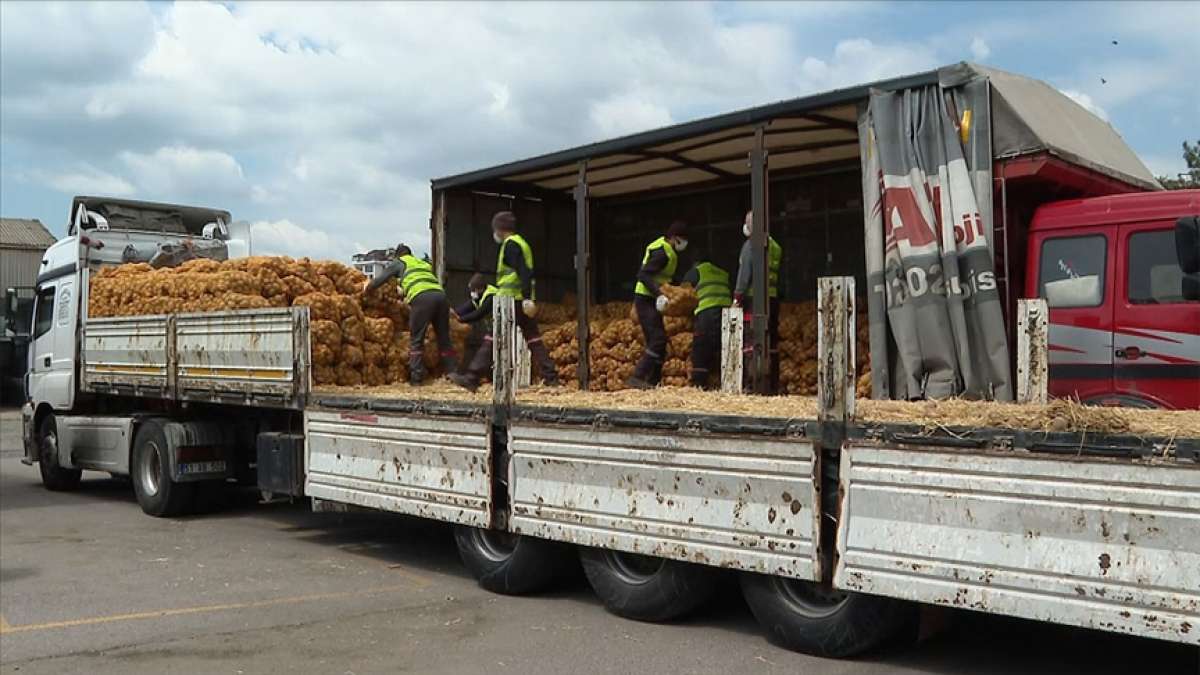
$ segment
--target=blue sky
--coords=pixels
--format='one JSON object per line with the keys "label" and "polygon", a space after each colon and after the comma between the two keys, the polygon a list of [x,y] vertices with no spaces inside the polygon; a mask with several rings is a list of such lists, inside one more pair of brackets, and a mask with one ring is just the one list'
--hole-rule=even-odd
{"label": "blue sky", "polygon": [[11,217],[36,217],[61,234],[72,194],[95,193],[221,206],[253,224],[258,251],[342,258],[355,251],[408,239],[419,249],[428,236],[428,179],[719,112],[969,60],[1043,79],[1109,120],[1156,174],[1181,172],[1180,141],[1200,138],[1200,72],[1193,42],[1200,29],[1200,3],[665,3],[472,5],[274,3],[256,4],[0,4],[0,214]]}

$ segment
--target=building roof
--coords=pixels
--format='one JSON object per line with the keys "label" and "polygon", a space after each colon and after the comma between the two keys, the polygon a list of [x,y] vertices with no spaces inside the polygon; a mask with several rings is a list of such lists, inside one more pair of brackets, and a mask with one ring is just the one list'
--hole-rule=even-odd
{"label": "building roof", "polygon": [[38,219],[0,218],[0,248],[36,250],[44,250],[56,241],[56,237],[50,233]]}
{"label": "building roof", "polygon": [[367,252],[354,254],[352,259],[356,262],[379,261],[388,261],[391,259],[392,249],[373,249]]}
{"label": "building roof", "polygon": [[432,181],[433,190],[458,187],[501,192],[507,189],[570,196],[577,182],[580,163],[586,159],[589,194],[595,198],[731,179],[745,179],[749,173],[748,155],[758,126],[767,122],[764,140],[772,172],[859,159],[858,128],[859,106],[868,102],[872,89],[890,91],[977,78],[988,78],[999,100],[992,110],[995,158],[1045,151],[1141,188],[1158,189],[1157,181],[1112,127],[1049,85],[1030,78],[960,62],[939,69],[760,106],[520,160]]}

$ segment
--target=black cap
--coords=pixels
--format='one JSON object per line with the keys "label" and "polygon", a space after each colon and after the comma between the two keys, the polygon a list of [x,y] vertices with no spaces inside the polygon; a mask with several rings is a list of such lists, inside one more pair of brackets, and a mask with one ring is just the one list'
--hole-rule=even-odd
{"label": "black cap", "polygon": [[680,237],[687,238],[687,223],[682,220],[676,220],[669,225],[666,231],[666,237]]}
{"label": "black cap", "polygon": [[492,229],[506,231],[515,231],[516,227],[516,216],[510,211],[499,211],[492,218],[491,225]]}
{"label": "black cap", "polygon": [[476,290],[482,290],[486,288],[486,281],[485,276],[479,273],[475,273],[470,279],[468,283],[468,288]]}
{"label": "black cap", "polygon": [[394,251],[394,257],[400,257],[406,255],[410,255],[412,252],[409,246],[403,243],[398,243]]}

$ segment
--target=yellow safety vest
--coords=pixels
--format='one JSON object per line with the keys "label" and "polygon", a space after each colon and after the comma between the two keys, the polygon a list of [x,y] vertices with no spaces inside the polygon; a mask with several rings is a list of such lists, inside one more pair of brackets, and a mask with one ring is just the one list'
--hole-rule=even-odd
{"label": "yellow safety vest", "polygon": [[[665,267],[653,277],[656,283],[660,285],[669,283],[674,276],[678,262],[678,255],[674,247],[662,236],[647,245],[642,261],[643,266],[648,262],[654,250],[660,248],[665,250],[668,260]],[[655,296],[646,285],[639,281],[635,288],[635,294],[649,297]]]}
{"label": "yellow safety vest", "polygon": [[517,270],[507,265],[504,261],[505,247],[511,243],[516,244],[521,250],[526,265],[532,274],[534,269],[532,249],[526,241],[518,234],[512,234],[500,244],[497,266],[497,294],[503,297],[512,297],[519,300],[523,298],[521,280]]}

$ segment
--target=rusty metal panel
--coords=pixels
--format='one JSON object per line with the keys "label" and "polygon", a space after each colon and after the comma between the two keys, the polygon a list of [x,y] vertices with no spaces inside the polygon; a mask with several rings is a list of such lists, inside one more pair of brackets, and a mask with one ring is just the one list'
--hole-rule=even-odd
{"label": "rusty metal panel", "polygon": [[1188,463],[1065,457],[1038,457],[1022,454],[850,444],[842,451],[842,498],[835,585],[840,588],[924,602],[1196,644],[1200,642],[1200,466]]}
{"label": "rusty metal panel", "polygon": [[105,391],[115,388],[132,389],[138,393],[171,396],[170,319],[164,315],[90,319],[84,323],[82,354],[82,389],[86,391]]}
{"label": "rusty metal panel", "polygon": [[812,442],[802,438],[761,438],[668,432],[598,429],[590,427],[512,422],[509,426],[511,530],[544,538],[732,568],[809,579],[819,578],[814,545],[816,491]]}
{"label": "rusty metal panel", "polygon": [[309,410],[305,414],[305,495],[319,499],[480,527],[488,527],[491,504],[490,426],[486,420],[466,420],[414,415],[387,415]]}
{"label": "rusty metal panel", "polygon": [[297,354],[297,340],[294,329],[294,311],[291,307],[178,315],[175,319],[175,346],[177,357],[177,385],[180,398],[229,401],[231,397],[251,402],[266,399],[289,401],[303,389],[301,380],[306,379],[297,373],[297,362],[308,361]]}

